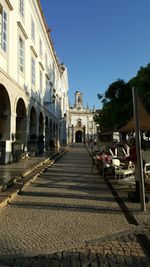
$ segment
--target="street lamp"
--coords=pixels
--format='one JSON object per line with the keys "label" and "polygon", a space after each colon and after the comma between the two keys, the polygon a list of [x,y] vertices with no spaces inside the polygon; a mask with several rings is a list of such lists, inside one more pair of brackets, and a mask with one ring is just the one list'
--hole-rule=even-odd
{"label": "street lamp", "polygon": [[73,142],[73,123],[72,125],[72,144]]}
{"label": "street lamp", "polygon": [[84,147],[85,145],[85,125],[83,126],[84,134]]}
{"label": "street lamp", "polygon": [[54,104],[55,102],[56,96],[53,94],[51,98],[52,101],[48,102],[50,101],[46,101],[45,100],[44,105],[47,106],[51,104]]}
{"label": "street lamp", "polygon": [[51,100],[50,104],[54,104],[56,98],[57,97],[53,94],[51,98],[52,102]]}
{"label": "street lamp", "polygon": [[66,144],[66,112],[65,114],[64,112],[63,117],[59,118],[58,123],[59,121],[59,138],[62,144]]}

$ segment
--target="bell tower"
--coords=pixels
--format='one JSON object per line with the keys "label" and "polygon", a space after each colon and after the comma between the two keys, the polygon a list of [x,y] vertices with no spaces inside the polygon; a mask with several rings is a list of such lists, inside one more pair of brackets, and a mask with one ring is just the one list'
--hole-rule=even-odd
{"label": "bell tower", "polygon": [[81,93],[78,91],[76,91],[75,96],[75,108],[78,110],[83,109],[82,104],[83,104],[82,93]]}

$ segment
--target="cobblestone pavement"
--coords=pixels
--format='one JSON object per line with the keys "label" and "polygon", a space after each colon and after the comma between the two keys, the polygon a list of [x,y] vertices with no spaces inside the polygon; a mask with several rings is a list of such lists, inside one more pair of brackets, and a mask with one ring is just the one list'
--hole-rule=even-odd
{"label": "cobblestone pavement", "polygon": [[141,214],[138,206],[135,210],[136,214],[136,218],[127,211],[123,211],[110,187],[95,171],[91,174],[91,163],[90,158],[85,148],[81,146],[74,146],[73,149],[27,187],[25,187],[21,194],[17,198],[1,211],[0,230],[0,266],[24,267],[57,266],[73,266],[78,267],[91,266],[146,266],[150,266],[149,253],[149,239],[146,239],[150,232],[149,213]]}
{"label": "cobblestone pavement", "polygon": [[18,162],[13,162],[9,164],[4,165],[0,165],[0,191],[3,186],[8,183],[17,177],[18,177],[22,176],[31,171],[37,166],[44,162],[55,155],[58,152],[56,151],[48,151],[50,152],[45,152],[43,155],[39,156],[22,159]]}

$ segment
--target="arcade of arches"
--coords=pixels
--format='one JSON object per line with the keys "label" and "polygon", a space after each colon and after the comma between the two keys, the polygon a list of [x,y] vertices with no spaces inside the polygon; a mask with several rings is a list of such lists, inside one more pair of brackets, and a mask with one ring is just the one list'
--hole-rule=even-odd
{"label": "arcade of arches", "polygon": [[22,94],[17,100],[17,96],[12,98],[10,95],[9,91],[4,85],[0,84],[0,97],[1,101],[0,110],[0,151],[2,155],[2,147],[6,146],[5,151],[5,155],[7,152],[7,159],[2,160],[0,155],[0,164],[5,164],[13,160],[13,150],[14,144],[22,144],[22,148],[26,151],[30,151],[31,145],[32,142],[36,143],[39,139],[39,137],[43,138],[44,144],[44,150],[49,150],[50,140],[53,139],[55,144],[57,143],[58,133],[58,123],[49,113],[45,114],[45,110],[40,110],[40,107],[34,106],[34,103],[28,103],[28,100]]}

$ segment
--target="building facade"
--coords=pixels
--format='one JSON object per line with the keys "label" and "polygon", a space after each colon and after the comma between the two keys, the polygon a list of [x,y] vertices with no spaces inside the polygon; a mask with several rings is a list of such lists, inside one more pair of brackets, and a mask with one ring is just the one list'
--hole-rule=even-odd
{"label": "building facade", "polygon": [[95,141],[97,136],[97,128],[93,119],[93,118],[95,114],[95,108],[92,109],[94,110],[90,110],[88,106],[85,109],[83,106],[83,96],[81,92],[77,91],[76,90],[75,97],[75,102],[74,107],[70,107],[69,114],[69,141],[70,143],[79,142],[84,142]]}
{"label": "building facade", "polygon": [[19,142],[22,144],[24,150],[30,150],[32,144],[41,139],[44,144],[44,149],[49,149],[50,140],[53,140],[57,145],[68,142],[68,111],[69,107],[68,96],[68,80],[67,69],[64,64],[60,64],[57,57],[43,13],[39,0],[1,0],[0,3],[0,136],[1,142],[6,143],[7,157],[5,157],[5,163],[12,161],[12,143]]}

